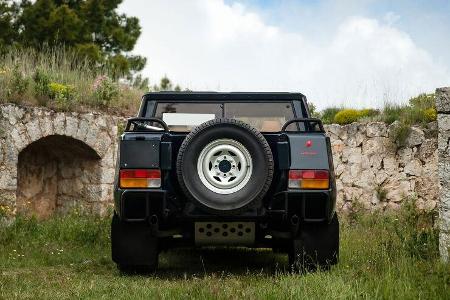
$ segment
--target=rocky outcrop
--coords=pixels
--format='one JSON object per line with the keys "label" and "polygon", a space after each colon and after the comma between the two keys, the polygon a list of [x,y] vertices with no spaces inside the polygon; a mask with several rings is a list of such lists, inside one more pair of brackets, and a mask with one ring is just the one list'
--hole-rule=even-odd
{"label": "rocky outcrop", "polygon": [[362,124],[355,123],[343,126],[337,125],[326,125],[325,129],[331,141],[338,191],[337,210],[347,211],[357,206],[362,207],[367,210],[394,209],[398,208],[405,199],[412,198],[420,210],[434,210],[438,199],[437,168],[437,142],[435,138],[426,138],[423,129],[416,127],[412,127],[404,147],[398,147],[393,137],[393,127],[377,121],[372,123]]}

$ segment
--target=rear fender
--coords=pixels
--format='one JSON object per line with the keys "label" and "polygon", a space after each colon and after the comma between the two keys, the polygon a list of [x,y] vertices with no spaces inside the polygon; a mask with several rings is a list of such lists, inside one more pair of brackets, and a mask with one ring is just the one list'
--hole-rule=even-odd
{"label": "rear fender", "polygon": [[[127,132],[122,135],[119,144],[119,148],[117,162],[117,168],[115,178],[115,195],[114,193],[116,213],[120,214],[121,210],[121,203],[120,202],[123,191],[119,187],[119,169],[159,169],[164,172],[172,169],[172,142],[167,138],[167,134],[158,132],[146,133]],[[162,180],[162,184],[164,184],[164,180]]]}
{"label": "rear fender", "polygon": [[335,211],[336,199],[336,185],[330,139],[323,133],[286,133],[289,143],[290,165],[289,169],[296,170],[328,170],[330,175],[330,188],[328,191],[330,196],[329,201],[327,217],[328,221],[332,221],[331,220]]}

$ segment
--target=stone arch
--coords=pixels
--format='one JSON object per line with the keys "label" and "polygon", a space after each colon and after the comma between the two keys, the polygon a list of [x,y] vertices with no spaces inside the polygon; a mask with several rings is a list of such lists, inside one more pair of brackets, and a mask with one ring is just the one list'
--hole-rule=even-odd
{"label": "stone arch", "polygon": [[86,203],[96,201],[97,194],[93,188],[101,183],[102,172],[101,163],[101,155],[84,141],[68,136],[55,134],[40,138],[23,148],[18,155],[17,172],[17,185],[16,196],[17,212],[29,215],[34,215],[40,218],[46,218],[55,213],[64,213],[75,207],[86,207]]}

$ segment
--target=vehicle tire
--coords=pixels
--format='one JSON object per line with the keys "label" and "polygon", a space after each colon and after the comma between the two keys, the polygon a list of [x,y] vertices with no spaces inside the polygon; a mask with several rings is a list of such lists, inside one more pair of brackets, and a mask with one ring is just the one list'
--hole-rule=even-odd
{"label": "vehicle tire", "polygon": [[199,207],[209,212],[219,214],[229,214],[244,210],[253,203],[258,203],[265,195],[269,188],[272,181],[274,165],[272,153],[270,147],[262,134],[254,128],[247,124],[238,120],[230,119],[215,119],[206,122],[195,128],[185,139],[180,147],[177,159],[177,176],[183,193],[188,196],[191,201]]}
{"label": "vehicle tire", "polygon": [[339,223],[337,214],[335,213],[331,223],[321,224],[309,223],[311,224],[304,224],[299,233],[299,236],[291,241],[291,245],[288,254],[289,260],[289,264],[292,270],[297,271],[313,271],[318,268],[328,270],[333,265],[337,264],[339,257]]}
{"label": "vehicle tire", "polygon": [[150,272],[156,270],[158,263],[158,241],[157,237],[152,236],[149,226],[145,223],[141,222],[124,222],[120,220],[118,216],[114,213],[111,226],[111,236],[112,258],[120,270],[127,273],[138,272]]}

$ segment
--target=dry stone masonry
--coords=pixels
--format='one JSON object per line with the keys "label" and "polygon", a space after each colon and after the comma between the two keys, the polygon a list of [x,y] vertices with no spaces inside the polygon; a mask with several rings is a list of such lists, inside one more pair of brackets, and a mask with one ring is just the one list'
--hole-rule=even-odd
{"label": "dry stone masonry", "polygon": [[436,105],[438,112],[438,122],[439,130],[438,141],[439,163],[440,200],[439,213],[440,241],[440,252],[441,256],[444,261],[449,261],[450,243],[450,88],[441,88],[436,91],[437,96]]}
{"label": "dry stone masonry", "polygon": [[[399,125],[395,123],[389,125],[379,122],[364,124],[355,123],[343,126],[337,125],[326,125],[325,128],[331,140],[337,185],[338,196],[337,201],[337,210],[344,211],[363,208],[370,211],[396,209],[400,207],[401,203],[408,199],[414,200],[418,209],[430,211],[435,209],[438,199],[437,166],[437,142],[432,133],[413,126],[404,146],[398,147],[393,136],[394,128]],[[431,128],[436,125],[430,124]]]}
{"label": "dry stone masonry", "polygon": [[44,108],[28,107],[22,107],[10,104],[0,105],[0,213],[12,215],[17,213],[32,214],[44,219],[56,212],[64,213],[76,207],[85,211],[104,215],[112,200],[112,188],[113,182],[119,118],[99,113],[71,113],[55,112]]}

